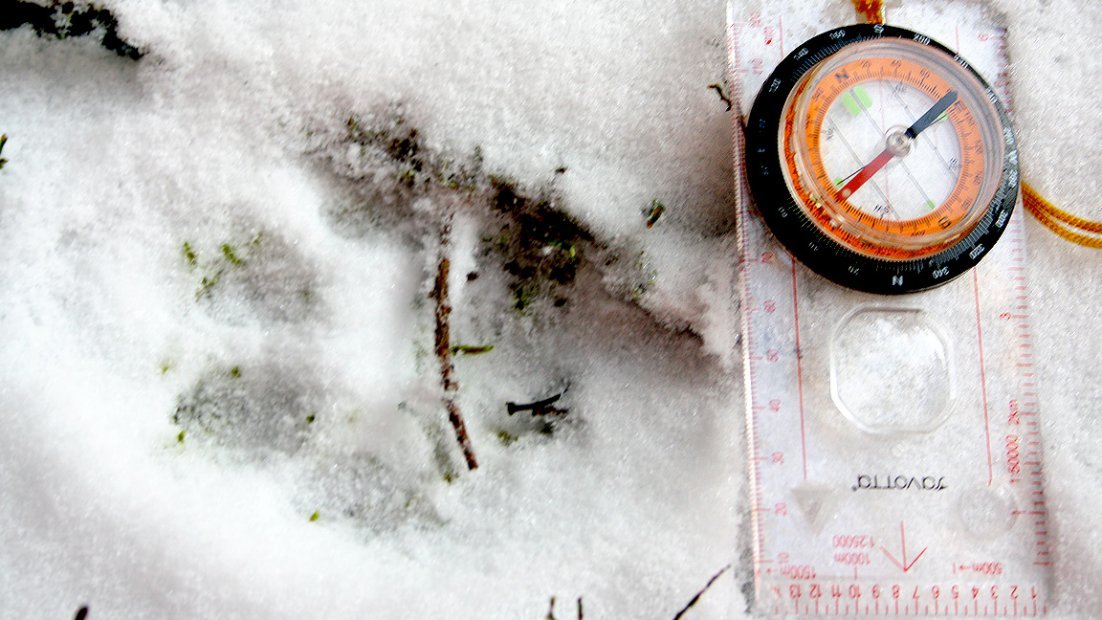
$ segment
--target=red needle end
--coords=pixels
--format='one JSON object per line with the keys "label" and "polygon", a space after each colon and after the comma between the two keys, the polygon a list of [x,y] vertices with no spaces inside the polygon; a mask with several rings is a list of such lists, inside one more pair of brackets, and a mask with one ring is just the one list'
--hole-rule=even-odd
{"label": "red needle end", "polygon": [[893,158],[893,154],[889,149],[885,149],[866,165],[847,183],[840,189],[836,196],[837,200],[843,200],[847,199],[861,187]]}

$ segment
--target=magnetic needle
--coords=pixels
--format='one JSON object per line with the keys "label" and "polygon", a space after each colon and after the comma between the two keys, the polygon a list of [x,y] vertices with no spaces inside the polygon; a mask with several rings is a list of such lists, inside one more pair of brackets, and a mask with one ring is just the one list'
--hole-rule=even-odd
{"label": "magnetic needle", "polygon": [[938,286],[964,273],[986,255],[1003,232],[1018,196],[1018,152],[1009,119],[995,92],[960,56],[922,34],[891,26],[863,24],[835,29],[812,38],[789,54],[765,81],[748,117],[746,136],[747,179],[759,212],[776,237],[806,266],[843,286],[874,293],[907,293]]}

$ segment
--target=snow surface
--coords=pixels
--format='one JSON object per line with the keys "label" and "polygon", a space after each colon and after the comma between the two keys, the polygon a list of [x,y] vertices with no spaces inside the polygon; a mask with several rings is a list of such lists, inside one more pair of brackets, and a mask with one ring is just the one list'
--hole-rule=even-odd
{"label": "snow surface", "polygon": [[[709,84],[724,79],[724,2],[564,3],[520,7],[488,2],[273,3],[260,9],[229,2],[124,2],[108,2],[124,38],[147,52],[136,64],[105,51],[90,38],[45,41],[26,28],[0,33],[0,131],[10,136],[0,177],[0,546],[0,618],[68,617],[87,603],[93,618],[182,617],[544,618],[552,595],[560,618],[582,597],[587,618],[671,617],[722,567],[735,564],[693,607],[698,617],[742,617],[748,571],[742,400],[732,291],[734,239],[729,118]],[[1102,606],[1102,514],[1097,322],[1099,254],[1063,242],[1028,222],[1050,505],[1057,537],[1057,617],[1087,617]],[[1102,120],[1093,98],[1102,5],[1001,0],[1009,22],[1012,88],[1025,177],[1059,205],[1102,220],[1102,145],[1089,137]],[[393,183],[406,170],[350,137],[349,118],[371,129],[394,130],[399,115],[437,163],[481,161],[474,196],[456,211],[452,237],[453,341],[495,349],[455,359],[461,406],[482,467],[466,473],[440,403],[429,292],[436,267],[435,226],[462,193],[440,188],[413,196]],[[485,204],[491,175],[512,179],[527,196],[545,196],[589,231],[577,277],[517,311],[503,256],[492,249],[502,218]],[[553,423],[506,414],[505,402],[534,400],[564,391],[567,415]],[[645,211],[657,199],[667,211],[651,229]]]}

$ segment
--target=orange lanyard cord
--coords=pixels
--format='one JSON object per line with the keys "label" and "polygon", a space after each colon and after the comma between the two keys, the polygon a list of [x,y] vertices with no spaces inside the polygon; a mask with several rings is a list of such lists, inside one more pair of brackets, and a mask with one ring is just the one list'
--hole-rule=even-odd
{"label": "orange lanyard cord", "polygon": [[1023,205],[1039,222],[1064,239],[1082,246],[1097,249],[1102,249],[1102,238],[1082,233],[1091,233],[1095,235],[1102,235],[1102,223],[1090,221],[1071,214],[1057,207],[1043,197],[1027,183],[1022,182]]}
{"label": "orange lanyard cord", "polygon": [[884,13],[883,0],[851,0],[859,17],[863,19],[866,23],[875,24],[884,24]]}

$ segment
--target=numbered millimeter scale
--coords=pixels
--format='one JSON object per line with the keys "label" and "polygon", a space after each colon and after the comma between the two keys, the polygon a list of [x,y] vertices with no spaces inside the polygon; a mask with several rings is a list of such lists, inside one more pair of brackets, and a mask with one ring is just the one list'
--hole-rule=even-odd
{"label": "numbered millimeter scale", "polygon": [[[730,18],[731,95],[741,113],[734,126],[735,149],[747,158],[735,171],[739,186],[739,268],[753,522],[754,606],[758,611],[783,616],[1036,616],[1046,611],[1050,557],[1025,272],[1024,232],[1021,217],[1010,217],[1017,191],[1016,148],[999,100],[962,58],[922,34],[885,26],[845,26],[807,39],[822,26],[755,12],[744,20]],[[957,32],[956,47],[979,59],[988,75],[1000,77],[1005,65],[1002,28],[978,17]],[[774,195],[791,198],[779,216],[749,184],[755,177],[773,182]],[[778,94],[770,121],[753,106],[772,89]],[[759,145],[777,157],[765,175],[760,168]],[[846,251],[843,270],[823,256]],[[925,291],[892,299],[868,293]],[[752,139],[764,119],[767,138]],[[807,40],[785,50],[784,39]]]}

